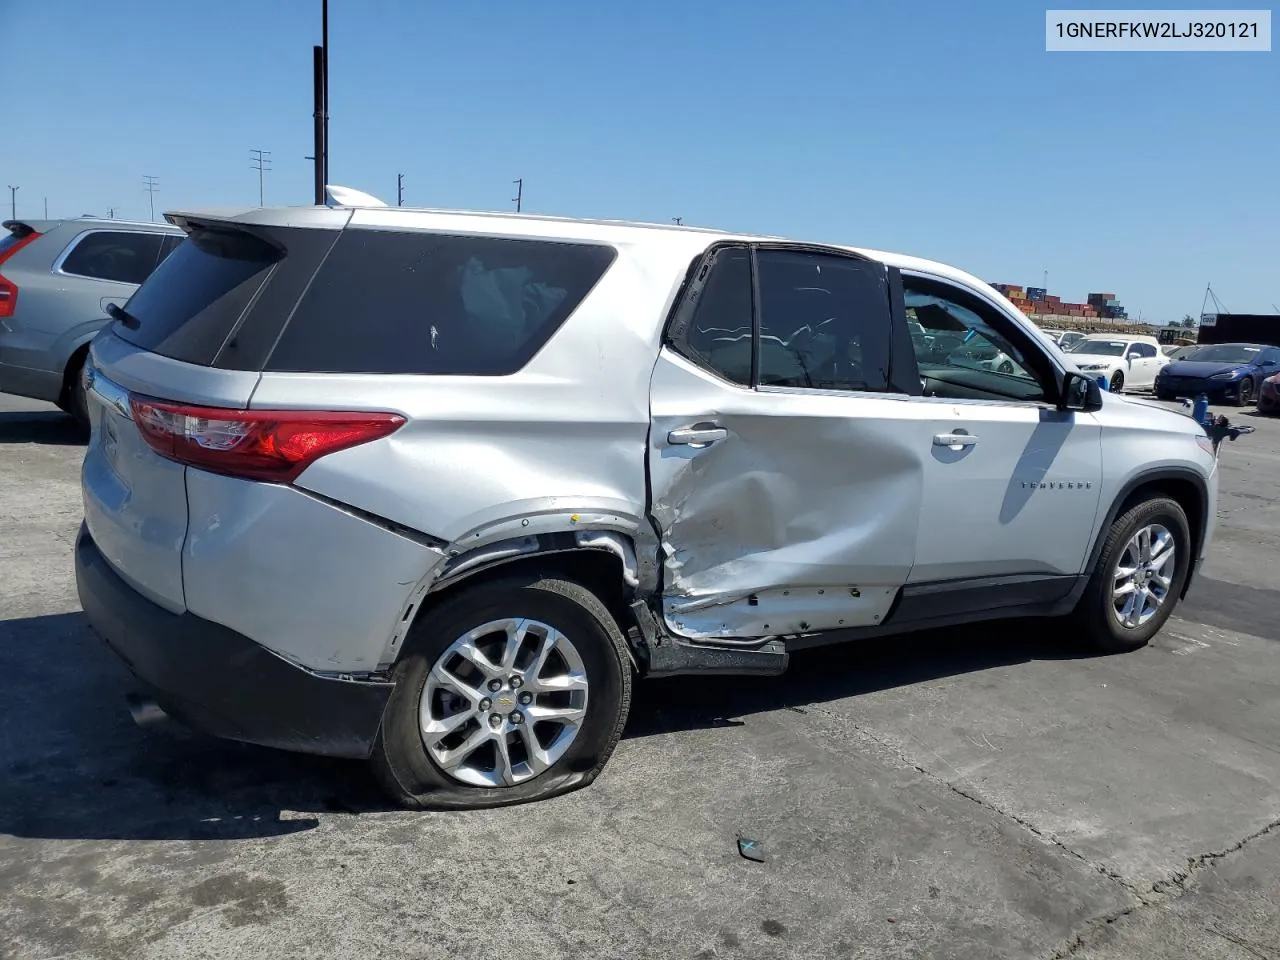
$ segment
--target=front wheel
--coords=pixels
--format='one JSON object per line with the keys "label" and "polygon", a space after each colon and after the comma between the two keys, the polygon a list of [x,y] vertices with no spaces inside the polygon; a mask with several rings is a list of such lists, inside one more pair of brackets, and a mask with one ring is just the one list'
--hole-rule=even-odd
{"label": "front wheel", "polygon": [[1131,508],[1112,523],[1099,557],[1098,564],[1072,616],[1088,640],[1106,652],[1128,652],[1145,646],[1170,617],[1180,596],[1190,568],[1192,545],[1188,521],[1182,507],[1171,498],[1156,496]]}
{"label": "front wheel", "polygon": [[1116,371],[1109,382],[1109,388],[1110,392],[1117,393],[1122,393],[1125,385],[1125,378],[1123,372]]}
{"label": "front wheel", "polygon": [[514,578],[480,584],[442,602],[423,616],[410,631],[403,656],[393,673],[396,682],[371,759],[375,776],[391,799],[403,806],[422,810],[496,807],[547,798],[591,784],[617,745],[629,710],[632,677],[626,643],[614,619],[598,598],[577,583],[554,579]]}
{"label": "front wheel", "polygon": [[1251,378],[1246,377],[1240,384],[1238,388],[1235,406],[1244,407],[1252,404],[1254,390],[1253,387],[1253,382]]}

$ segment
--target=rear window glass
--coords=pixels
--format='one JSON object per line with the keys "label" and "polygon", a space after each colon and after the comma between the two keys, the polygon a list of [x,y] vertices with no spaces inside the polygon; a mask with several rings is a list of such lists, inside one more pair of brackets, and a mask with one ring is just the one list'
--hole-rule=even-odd
{"label": "rear window glass", "polygon": [[615,250],[602,245],[485,237],[348,229],[340,237],[285,329],[268,362],[267,370],[286,372],[398,373],[460,375],[507,375],[523,367],[578,306],[614,260]]}
{"label": "rear window glass", "polygon": [[247,234],[217,231],[195,231],[167,257],[124,307],[139,322],[134,330],[117,322],[113,332],[135,345],[173,359],[209,366],[281,254],[272,246]]}

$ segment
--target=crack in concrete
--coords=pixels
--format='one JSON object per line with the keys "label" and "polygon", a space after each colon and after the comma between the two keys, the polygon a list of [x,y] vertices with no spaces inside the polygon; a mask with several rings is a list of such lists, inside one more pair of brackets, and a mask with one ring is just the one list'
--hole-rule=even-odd
{"label": "crack in concrete", "polygon": [[[1025,819],[923,767],[894,744],[870,732],[848,717],[816,705],[810,705],[809,710],[855,732],[858,736],[895,756],[901,764],[973,803],[1015,823],[1046,843],[1056,847],[1119,885],[1139,902],[1108,914],[1087,920],[1083,929],[1048,956],[1045,960],[1066,960],[1087,944],[1097,930],[1113,924],[1140,909],[1176,900],[1187,892],[1188,883],[1195,873],[1241,850],[1248,844],[1280,829],[1280,819],[1276,819],[1223,850],[1206,852],[1187,859],[1187,867],[1145,889],[1138,887],[1112,868],[1092,861],[1055,836],[1042,830]],[[1257,953],[1257,949],[1215,928],[1210,931],[1234,942],[1265,960],[1277,960],[1271,956]]]}

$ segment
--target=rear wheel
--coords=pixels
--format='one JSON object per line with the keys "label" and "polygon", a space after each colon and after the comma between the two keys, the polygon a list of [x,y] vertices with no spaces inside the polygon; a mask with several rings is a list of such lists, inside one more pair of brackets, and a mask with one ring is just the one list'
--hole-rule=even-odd
{"label": "rear wheel", "polygon": [[84,366],[87,359],[87,349],[74,356],[68,365],[65,375],[64,400],[60,405],[75,421],[78,429],[87,436],[91,429],[87,397],[83,381]]}
{"label": "rear wheel", "polygon": [[1125,379],[1124,374],[1120,371],[1116,371],[1112,376],[1109,382],[1109,390],[1115,393],[1119,393],[1123,391],[1125,383]]}
{"label": "rear wheel", "polygon": [[375,775],[391,799],[403,806],[426,809],[494,807],[542,799],[586,786],[596,778],[616,746],[629,710],[632,676],[625,641],[613,617],[594,594],[574,582],[525,577],[480,584],[443,602],[415,623],[394,673],[396,682],[371,761]]}
{"label": "rear wheel", "polygon": [[1252,378],[1246,378],[1239,384],[1235,406],[1243,407],[1251,404],[1253,400],[1254,391]]}
{"label": "rear wheel", "polygon": [[1187,518],[1180,504],[1169,498],[1156,496],[1131,508],[1113,522],[1105,540],[1096,569],[1072,617],[1090,641],[1106,652],[1126,652],[1142,648],[1161,629],[1175,608],[1189,570],[1191,558],[1191,538]]}

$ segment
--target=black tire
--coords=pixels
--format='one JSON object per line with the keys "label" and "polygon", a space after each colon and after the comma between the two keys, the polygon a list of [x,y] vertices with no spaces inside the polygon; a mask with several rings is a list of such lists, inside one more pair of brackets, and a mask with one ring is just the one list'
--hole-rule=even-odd
{"label": "black tire", "polygon": [[1244,407],[1249,405],[1253,402],[1254,390],[1252,378],[1247,377],[1241,381],[1238,388],[1235,402],[1235,406],[1240,407]]}
{"label": "black tire", "polygon": [[74,419],[78,431],[87,438],[91,431],[88,401],[82,380],[82,376],[87,355],[86,351],[77,356],[69,363],[65,376],[64,400],[59,406]]}
{"label": "black tire", "polygon": [[[1173,499],[1157,495],[1131,508],[1113,522],[1104,542],[1096,568],[1072,616],[1075,625],[1093,645],[1108,653],[1130,652],[1145,646],[1164,625],[1176,606],[1186,580],[1190,566],[1192,543],[1188,521],[1182,507]],[[1114,573],[1131,538],[1143,527],[1154,523],[1164,526],[1173,536],[1175,552],[1174,562],[1175,570],[1166,597],[1152,617],[1141,626],[1127,627],[1120,623],[1115,611],[1113,597]]]}
{"label": "black tire", "polygon": [[1108,383],[1108,388],[1110,392],[1117,393],[1123,392],[1125,382],[1125,378],[1123,372],[1117,371]]}
{"label": "black tire", "polygon": [[[374,775],[391,801],[410,809],[466,809],[499,807],[544,799],[585,787],[594,781],[615,749],[629,712],[632,682],[631,662],[624,637],[611,614],[593,593],[570,581],[523,576],[482,583],[448,599],[422,616],[409,632],[403,654],[393,672],[396,685],[387,706],[371,760]],[[589,685],[585,719],[566,753],[545,772],[510,787],[480,787],[458,781],[442,771],[428,754],[419,726],[419,703],[429,671],[454,641],[487,621],[504,617],[525,617],[545,622],[569,638],[580,655]]]}

